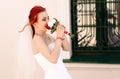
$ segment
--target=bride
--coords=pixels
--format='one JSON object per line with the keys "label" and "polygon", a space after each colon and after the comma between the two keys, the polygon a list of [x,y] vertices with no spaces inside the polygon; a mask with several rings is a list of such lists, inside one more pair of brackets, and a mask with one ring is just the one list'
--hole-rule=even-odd
{"label": "bride", "polygon": [[[49,18],[49,17],[47,13],[45,8],[42,7],[37,5],[38,6],[34,6],[30,11],[29,16],[29,23],[22,28],[19,32],[20,32],[20,36],[19,41],[20,41],[18,45],[19,45],[18,49],[19,53],[18,60],[18,70],[19,70],[17,74],[18,79],[39,79],[36,74],[37,74],[36,69],[36,63],[34,62],[37,62],[40,67],[44,70],[45,74],[44,79],[72,79],[69,73],[65,67],[65,66],[62,60],[61,54],[62,50],[67,51],[71,50],[70,49],[69,44],[64,33],[65,27],[59,23],[56,30],[56,38],[54,38],[48,34],[45,32],[47,32],[47,28],[45,26],[47,22],[48,24]],[[39,77],[41,74],[38,73]]]}

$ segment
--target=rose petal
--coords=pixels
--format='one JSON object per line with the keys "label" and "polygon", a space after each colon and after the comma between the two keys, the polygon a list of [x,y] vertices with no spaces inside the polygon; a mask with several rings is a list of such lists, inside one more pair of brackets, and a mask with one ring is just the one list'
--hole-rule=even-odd
{"label": "rose petal", "polygon": [[52,27],[53,25],[53,23],[49,21],[48,24],[49,27]]}
{"label": "rose petal", "polygon": [[65,34],[68,34],[68,31],[64,31]]}
{"label": "rose petal", "polygon": [[57,21],[53,18],[52,20],[51,18],[51,22],[54,23]]}
{"label": "rose petal", "polygon": [[59,21],[55,18],[52,19],[56,19],[54,20]]}
{"label": "rose petal", "polygon": [[52,29],[48,26],[47,22],[45,26],[48,30]]}

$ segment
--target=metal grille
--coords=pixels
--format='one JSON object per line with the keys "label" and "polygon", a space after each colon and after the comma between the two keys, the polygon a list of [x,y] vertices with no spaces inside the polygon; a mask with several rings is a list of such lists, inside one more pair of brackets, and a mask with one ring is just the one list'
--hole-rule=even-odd
{"label": "metal grille", "polygon": [[120,4],[119,6],[120,2],[119,0],[71,0],[71,14],[72,32],[76,35],[74,39],[72,39],[72,44],[73,58],[82,56],[91,57],[97,57],[102,58],[100,57],[115,58],[120,58]]}
{"label": "metal grille", "polygon": [[96,19],[95,14],[96,14],[95,11],[95,1],[93,0],[92,1],[88,0],[89,1],[78,0],[77,3],[77,8],[76,6],[77,10],[77,25],[78,29],[77,27],[78,35],[78,46],[81,47],[96,46],[96,39],[95,41],[96,35],[96,29],[95,25],[96,27],[96,22],[95,17]]}

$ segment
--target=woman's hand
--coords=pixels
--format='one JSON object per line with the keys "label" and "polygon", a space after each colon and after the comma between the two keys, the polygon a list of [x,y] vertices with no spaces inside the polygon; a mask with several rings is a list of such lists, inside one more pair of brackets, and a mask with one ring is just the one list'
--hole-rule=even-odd
{"label": "woman's hand", "polygon": [[56,30],[57,36],[58,37],[62,37],[63,39],[65,27],[63,25],[59,24],[58,25]]}

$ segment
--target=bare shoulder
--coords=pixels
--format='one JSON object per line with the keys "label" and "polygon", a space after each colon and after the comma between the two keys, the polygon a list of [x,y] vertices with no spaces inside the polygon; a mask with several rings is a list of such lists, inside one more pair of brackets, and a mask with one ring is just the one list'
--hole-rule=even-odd
{"label": "bare shoulder", "polygon": [[40,42],[43,42],[43,40],[41,36],[38,36],[36,34],[32,40],[33,44],[34,43],[38,42],[36,43]]}
{"label": "bare shoulder", "polygon": [[39,49],[43,49],[41,48],[44,47],[46,48],[47,47],[45,42],[42,38],[41,36],[34,36],[33,40],[32,41],[33,50],[34,54],[35,54],[39,52]]}

